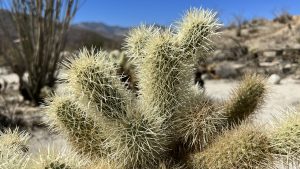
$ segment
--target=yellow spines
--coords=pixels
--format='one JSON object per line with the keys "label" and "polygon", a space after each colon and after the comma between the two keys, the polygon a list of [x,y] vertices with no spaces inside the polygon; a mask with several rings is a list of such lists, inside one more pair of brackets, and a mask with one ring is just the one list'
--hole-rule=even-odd
{"label": "yellow spines", "polygon": [[127,38],[125,39],[125,43],[124,48],[126,52],[126,53],[133,61],[133,62],[138,64],[141,60],[139,59],[141,59],[147,55],[147,51],[146,53],[145,48],[147,46],[149,42],[148,41],[158,34],[160,30],[159,29],[152,26],[141,25],[141,26],[134,28],[129,32]]}
{"label": "yellow spines", "polygon": [[174,120],[174,129],[177,134],[186,148],[192,151],[202,150],[210,143],[220,134],[227,124],[227,118],[218,108],[209,97],[204,94],[191,94],[191,98],[189,100],[179,112],[175,115]]}
{"label": "yellow spines", "polygon": [[228,117],[228,121],[229,125],[237,124],[244,120],[254,113],[255,111],[259,109],[262,104],[264,103],[266,96],[268,87],[267,87],[265,79],[261,76],[256,74],[252,74],[252,75],[249,74],[244,76],[244,77],[237,88],[233,90],[231,95],[229,99],[225,101],[223,111],[224,111],[224,115]]}
{"label": "yellow spines", "polygon": [[[165,126],[164,125],[165,119],[160,117],[156,115],[150,116],[150,113],[145,112],[141,113],[145,109],[135,108],[130,109],[134,112],[132,116],[120,119],[114,123],[115,125],[108,128],[106,132],[108,136],[106,142],[106,146],[112,147],[112,152],[108,155],[111,160],[117,162],[117,164],[121,166],[126,169],[137,168],[155,168],[160,160],[165,158],[168,149],[167,145],[170,143],[170,139]],[[144,116],[143,113],[147,114],[149,116]]]}
{"label": "yellow spines", "polygon": [[81,156],[72,150],[63,147],[59,150],[53,146],[49,146],[46,148],[44,148],[40,150],[37,154],[33,155],[29,164],[30,168],[31,169],[86,169],[90,162],[86,157]]}
{"label": "yellow spines", "polygon": [[195,57],[197,57],[197,52],[203,56],[203,53],[209,52],[212,48],[212,39],[218,35],[218,30],[221,26],[216,18],[217,13],[210,10],[201,9],[195,8],[191,8],[193,9],[188,10],[181,20],[177,23],[177,42],[179,46],[183,52],[186,56],[186,61],[194,61]]}
{"label": "yellow spines", "polygon": [[28,153],[27,155],[28,149],[27,143],[29,138],[29,134],[24,132],[19,132],[18,129],[12,130],[8,129],[10,130],[5,130],[4,132],[0,132],[0,169],[17,169],[15,168],[22,169],[27,169],[29,159],[30,157]]}
{"label": "yellow spines", "polygon": [[167,116],[171,116],[185,100],[185,96],[187,93],[186,87],[189,86],[189,73],[188,65],[183,64],[181,60],[180,53],[174,44],[174,38],[172,32],[168,31],[162,31],[156,36],[149,40],[149,44],[144,48],[147,52],[147,56],[143,58],[141,62],[138,66],[139,91],[142,104],[150,109],[156,109],[160,115]]}
{"label": "yellow spines", "polygon": [[207,148],[204,151],[196,153],[191,156],[191,163],[194,168],[213,169],[226,169],[232,168],[247,169],[264,168],[270,164],[273,160],[272,156],[272,152],[270,146],[270,139],[266,135],[266,134],[260,131],[256,128],[248,125],[243,125],[232,130],[226,132],[220,136]]}
{"label": "yellow spines", "polygon": [[110,160],[103,158],[99,158],[101,159],[97,159],[97,161],[88,165],[85,169],[120,169],[123,168],[118,165],[118,163],[117,165],[115,161],[108,161]]}
{"label": "yellow spines", "polygon": [[49,99],[51,104],[47,108],[48,123],[50,126],[50,128],[66,136],[68,140],[71,144],[78,152],[83,153],[94,158],[103,156],[106,152],[101,144],[105,139],[103,132],[103,129],[99,123],[96,118],[92,118],[85,112],[83,108],[80,108],[78,104],[74,101],[74,98],[67,96],[55,96]]}
{"label": "yellow spines", "polygon": [[98,117],[103,115],[109,118],[119,118],[127,113],[127,105],[130,101],[130,94],[121,83],[119,79],[116,77],[115,68],[111,63],[106,60],[106,52],[99,52],[95,53],[94,51],[89,52],[84,48],[78,55],[77,57],[69,61],[70,62],[65,70],[67,80],[69,81],[65,84],[70,87],[70,89],[77,97],[82,99],[81,101],[83,104],[91,106],[90,109],[95,108],[99,112]]}
{"label": "yellow spines", "polygon": [[299,110],[293,110],[286,114],[286,117],[283,117],[282,119],[277,122],[275,122],[275,126],[273,131],[270,135],[272,142],[271,146],[272,146],[277,157],[278,157],[284,160],[282,161],[290,162],[294,160],[299,162],[300,148],[299,150],[300,144],[300,115]]}

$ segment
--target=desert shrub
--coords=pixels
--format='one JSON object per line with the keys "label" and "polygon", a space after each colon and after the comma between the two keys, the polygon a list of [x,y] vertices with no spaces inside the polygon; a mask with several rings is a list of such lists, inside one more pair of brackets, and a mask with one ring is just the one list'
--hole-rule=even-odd
{"label": "desert shrub", "polygon": [[24,97],[37,103],[40,101],[40,92],[43,87],[46,86],[52,87],[55,83],[57,71],[57,66],[60,59],[60,54],[64,49],[65,46],[66,32],[69,26],[70,22],[77,10],[78,0],[57,1],[55,0],[41,0],[37,1],[31,0],[10,0],[2,3],[1,11],[2,10],[8,9],[9,16],[13,22],[13,27],[16,32],[12,31],[12,27],[9,27],[2,17],[0,24],[6,41],[6,49],[4,52],[4,58],[11,68],[20,77],[20,90]]}
{"label": "desert shrub", "polygon": [[286,24],[290,22],[292,19],[293,21],[293,16],[291,15],[286,11],[281,11],[273,20],[274,22],[278,22],[282,24]]}

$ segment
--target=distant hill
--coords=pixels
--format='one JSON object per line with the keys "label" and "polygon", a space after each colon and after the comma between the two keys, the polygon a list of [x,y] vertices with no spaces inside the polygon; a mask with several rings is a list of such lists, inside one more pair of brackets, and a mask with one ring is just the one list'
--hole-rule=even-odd
{"label": "distant hill", "polygon": [[[85,46],[89,47],[93,46],[97,48],[100,48],[108,50],[116,49],[120,49],[126,33],[128,32],[129,28],[125,28],[116,26],[109,26],[103,23],[92,23],[87,22],[72,25],[71,26],[67,33],[67,38],[68,40],[66,46],[66,50],[76,50]],[[9,13],[10,12],[6,11],[0,10],[0,21],[4,23],[6,29],[17,39],[17,33],[14,26]],[[6,42],[3,42],[3,37],[4,33],[0,30],[0,44]]]}
{"label": "distant hill", "polygon": [[72,50],[81,48],[84,46],[90,48],[90,47],[94,47],[109,50],[116,49],[120,49],[123,41],[123,38],[117,37],[119,38],[110,38],[94,31],[92,30],[83,29],[75,26],[71,26],[67,34],[67,50]]}
{"label": "distant hill", "polygon": [[95,32],[100,35],[106,38],[110,39],[119,40],[123,40],[126,34],[128,33],[129,29],[129,28],[122,27],[118,26],[110,26],[100,22],[84,22],[80,23],[72,25],[73,28],[82,29],[91,31]]}

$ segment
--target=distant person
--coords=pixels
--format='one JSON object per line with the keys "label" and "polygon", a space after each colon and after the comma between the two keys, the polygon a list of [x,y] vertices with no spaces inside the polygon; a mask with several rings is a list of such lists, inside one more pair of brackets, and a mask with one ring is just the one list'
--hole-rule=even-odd
{"label": "distant person", "polygon": [[194,83],[194,84],[198,85],[201,89],[204,89],[204,80],[202,78],[202,72],[200,70],[196,70],[195,74]]}

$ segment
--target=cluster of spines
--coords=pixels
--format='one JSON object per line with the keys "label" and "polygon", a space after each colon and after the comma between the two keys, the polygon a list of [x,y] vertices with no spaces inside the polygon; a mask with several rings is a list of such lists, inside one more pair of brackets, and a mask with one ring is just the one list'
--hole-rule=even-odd
{"label": "cluster of spines", "polygon": [[86,111],[78,105],[72,97],[68,96],[56,96],[48,100],[52,102],[51,103],[47,110],[48,119],[48,123],[53,131],[54,130],[60,133],[64,133],[66,137],[74,148],[79,152],[93,157],[101,157],[107,151],[100,145],[105,139],[103,135],[103,128],[100,127],[91,116],[88,116]]}
{"label": "cluster of spines", "polygon": [[28,149],[27,144],[29,137],[28,133],[22,132],[18,132],[18,128],[14,130],[7,130],[3,132],[0,132],[0,168],[3,169],[16,169],[14,168],[26,169],[27,166],[29,161],[29,157],[27,154]]}
{"label": "cluster of spines", "polygon": [[[152,166],[157,164],[161,155],[166,149],[164,144],[168,141],[167,136],[163,131],[163,120],[156,117],[144,115],[147,110],[134,104],[135,102],[132,98],[133,94],[125,89],[121,82],[116,76],[114,67],[103,59],[107,57],[105,53],[93,53],[83,50],[74,60],[70,60],[65,73],[68,80],[64,83],[72,96],[68,96],[68,92],[63,92],[59,95],[54,96],[51,100],[47,110],[51,125],[55,129],[67,135],[68,139],[79,151],[92,157],[102,157],[104,153],[110,160],[115,160],[127,168],[136,168],[144,166]],[[71,97],[77,97],[76,101]]]}
{"label": "cluster of spines", "polygon": [[269,169],[277,168],[281,166],[284,167],[299,168],[299,144],[300,120],[298,111],[288,112],[288,117],[282,121],[273,123],[277,126],[272,131],[262,131],[261,126],[253,126],[253,125],[244,123],[229,130],[220,135],[203,151],[195,153],[190,156],[190,161],[189,165],[193,168],[236,168],[248,169],[261,168],[271,168]]}
{"label": "cluster of spines", "polygon": [[102,158],[98,158],[97,163],[92,162],[87,156],[83,156],[79,154],[73,150],[66,147],[58,148],[58,145],[54,146],[54,145],[42,148],[38,152],[32,153],[29,148],[27,144],[30,137],[29,133],[23,132],[19,132],[17,128],[16,130],[7,130],[0,133],[0,168],[3,169],[93,169],[117,169],[116,165],[106,159]]}
{"label": "cluster of spines", "polygon": [[269,141],[266,135],[262,132],[257,129],[247,126],[241,126],[225,133],[219,136],[212,144],[207,147],[204,151],[196,153],[192,156],[192,163],[194,168],[202,168],[206,169],[213,168],[235,168],[248,169],[260,167],[265,167],[269,166],[269,162],[273,160],[271,155]]}
{"label": "cluster of spines", "polygon": [[273,132],[271,132],[270,137],[272,138],[271,143],[272,147],[274,150],[274,154],[280,157],[281,159],[282,160],[287,162],[296,161],[300,162],[299,160],[300,150],[299,151],[300,143],[300,115],[299,110],[291,110],[286,113],[286,117],[281,118],[279,121],[275,123],[275,127]]}

